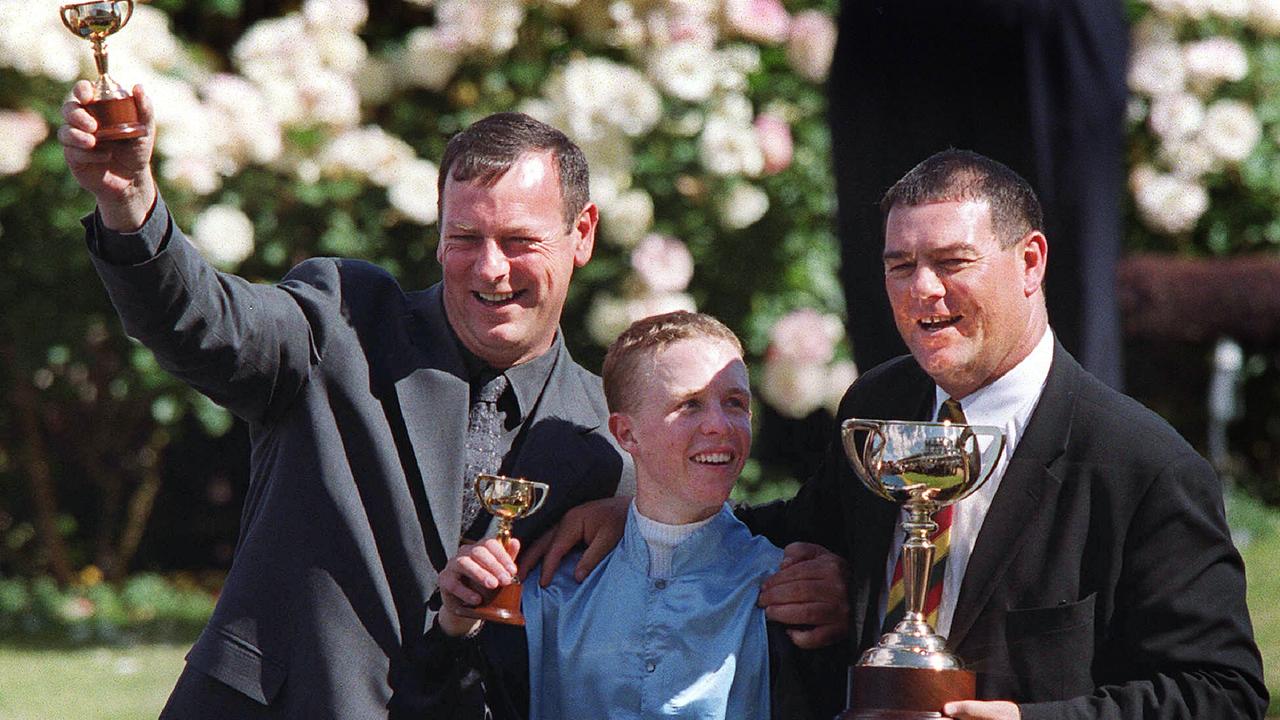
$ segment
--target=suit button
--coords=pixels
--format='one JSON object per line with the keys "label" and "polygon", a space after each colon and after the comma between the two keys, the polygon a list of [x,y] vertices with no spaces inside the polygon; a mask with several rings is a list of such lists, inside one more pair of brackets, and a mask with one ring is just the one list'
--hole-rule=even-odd
{"label": "suit button", "polygon": [[647,661],[645,666],[646,672],[653,673],[656,669],[656,663],[653,661]]}
{"label": "suit button", "polygon": [[664,579],[657,579],[654,584],[657,590],[661,590],[667,588],[667,581]]}

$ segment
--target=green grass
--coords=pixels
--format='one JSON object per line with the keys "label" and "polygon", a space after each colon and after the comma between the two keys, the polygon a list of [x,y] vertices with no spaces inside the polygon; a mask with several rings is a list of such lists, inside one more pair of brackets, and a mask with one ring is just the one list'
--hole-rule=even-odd
{"label": "green grass", "polygon": [[1253,540],[1243,547],[1242,552],[1245,562],[1248,584],[1248,604],[1257,642],[1261,650],[1266,683],[1272,694],[1269,715],[1280,717],[1280,599],[1280,522],[1272,518],[1271,527],[1255,534]]}
{"label": "green grass", "polygon": [[180,645],[159,644],[117,648],[47,649],[0,645],[0,718],[7,720],[49,720],[71,718],[82,720],[149,720],[157,717],[183,666],[183,658],[190,645],[185,643]]}

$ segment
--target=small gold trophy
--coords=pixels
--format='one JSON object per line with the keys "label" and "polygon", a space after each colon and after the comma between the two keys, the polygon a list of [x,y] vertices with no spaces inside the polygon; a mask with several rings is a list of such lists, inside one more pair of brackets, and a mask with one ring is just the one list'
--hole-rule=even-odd
{"label": "small gold trophy", "polygon": [[843,445],[858,478],[877,496],[904,506],[909,516],[901,525],[907,537],[903,547],[905,617],[849,669],[849,707],[838,720],[920,720],[945,717],[941,711],[945,702],[975,698],[976,674],[964,669],[960,659],[945,649],[946,640],[932,629],[923,614],[929,570],[936,550],[930,536],[938,528],[931,515],[971,494],[988,479],[1005,447],[1005,437],[1001,428],[949,423],[851,419],[842,424]]}
{"label": "small gold trophy", "polygon": [[102,141],[129,139],[144,136],[147,127],[140,122],[133,96],[108,75],[108,61],[104,43],[106,38],[122,29],[131,20],[134,4],[133,0],[109,0],[106,1],[82,2],[60,6],[60,15],[64,24],[72,33],[91,42],[99,76],[94,87],[94,97],[84,108],[99,122],[95,137]]}
{"label": "small gold trophy", "polygon": [[[548,494],[549,486],[543,483],[518,478],[481,474],[474,481],[474,490],[484,508],[499,519],[499,524],[496,539],[509,549],[512,521],[530,515],[539,509]],[[457,615],[512,625],[524,625],[524,618],[520,610],[522,586],[517,578],[510,584],[501,588],[489,602],[475,607],[463,607],[456,611]]]}

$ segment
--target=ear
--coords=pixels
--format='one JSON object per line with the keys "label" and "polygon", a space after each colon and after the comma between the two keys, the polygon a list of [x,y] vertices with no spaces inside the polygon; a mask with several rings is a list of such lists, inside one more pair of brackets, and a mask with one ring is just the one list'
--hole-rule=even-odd
{"label": "ear", "polygon": [[598,207],[593,203],[589,202],[581,211],[574,222],[572,229],[572,240],[574,244],[574,257],[575,267],[583,267],[592,257],[598,221]]}
{"label": "ear", "polygon": [[1041,231],[1030,231],[1019,242],[1023,264],[1024,283],[1023,290],[1025,295],[1029,297],[1034,294],[1041,291],[1045,278],[1048,252],[1047,239]]}
{"label": "ear", "polygon": [[608,417],[608,428],[617,441],[620,447],[630,454],[635,455],[640,447],[634,435],[632,419],[627,413],[615,412]]}

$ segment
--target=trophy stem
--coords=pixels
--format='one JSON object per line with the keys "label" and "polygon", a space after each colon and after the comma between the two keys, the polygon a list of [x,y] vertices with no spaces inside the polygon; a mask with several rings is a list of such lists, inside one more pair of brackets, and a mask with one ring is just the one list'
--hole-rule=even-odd
{"label": "trophy stem", "polygon": [[928,584],[928,576],[936,549],[930,538],[938,527],[929,514],[929,505],[908,504],[909,518],[902,524],[908,535],[903,547],[903,584],[906,613],[922,616]]}

